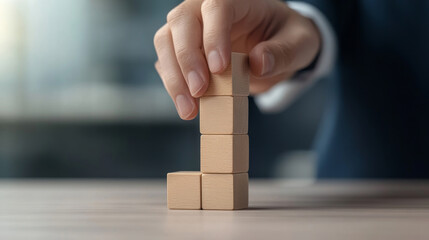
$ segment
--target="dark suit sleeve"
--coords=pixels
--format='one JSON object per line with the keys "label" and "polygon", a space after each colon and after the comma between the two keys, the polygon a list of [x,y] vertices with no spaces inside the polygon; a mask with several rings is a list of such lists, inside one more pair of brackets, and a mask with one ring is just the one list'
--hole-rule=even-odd
{"label": "dark suit sleeve", "polygon": [[311,4],[317,8],[326,16],[333,28],[339,38],[347,33],[349,29],[348,26],[351,26],[351,22],[355,20],[355,13],[358,8],[357,1],[353,0],[303,0],[300,2],[305,2]]}

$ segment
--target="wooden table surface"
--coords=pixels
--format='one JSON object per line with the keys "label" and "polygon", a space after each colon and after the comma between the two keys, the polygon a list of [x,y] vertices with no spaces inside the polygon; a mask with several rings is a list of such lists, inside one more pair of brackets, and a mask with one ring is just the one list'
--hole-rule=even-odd
{"label": "wooden table surface", "polygon": [[167,210],[166,205],[166,190],[165,181],[133,180],[52,180],[48,181],[34,180],[1,180],[0,185],[0,240],[18,239],[152,239],[336,239],[429,239],[429,182],[328,182],[314,183],[299,181],[250,181],[250,209],[240,211],[199,211]]}

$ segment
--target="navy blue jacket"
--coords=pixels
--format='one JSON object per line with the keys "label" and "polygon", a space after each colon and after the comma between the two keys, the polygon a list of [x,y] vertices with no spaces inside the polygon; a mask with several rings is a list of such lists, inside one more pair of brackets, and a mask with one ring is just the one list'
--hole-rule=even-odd
{"label": "navy blue jacket", "polygon": [[317,146],[319,156],[317,174],[319,178],[429,178],[429,1],[389,0],[307,0],[325,14],[333,26],[338,38],[339,48],[338,62],[334,73],[335,85],[328,111]]}

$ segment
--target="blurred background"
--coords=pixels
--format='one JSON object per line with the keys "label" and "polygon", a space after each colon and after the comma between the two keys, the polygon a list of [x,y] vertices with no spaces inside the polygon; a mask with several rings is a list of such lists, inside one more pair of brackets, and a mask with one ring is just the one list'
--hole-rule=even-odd
{"label": "blurred background", "polygon": [[[198,119],[191,121],[181,121],[153,66],[156,59],[153,43],[153,36],[158,28],[164,24],[167,12],[182,1],[172,0],[146,1],[137,0],[0,0],[0,178],[35,177],[76,177],[141,178],[164,177],[168,171],[199,170],[199,132]],[[250,159],[249,176],[255,177],[312,178],[315,155],[311,149],[327,100],[330,82],[323,79],[284,112],[269,115],[260,113],[251,98],[249,111]]]}

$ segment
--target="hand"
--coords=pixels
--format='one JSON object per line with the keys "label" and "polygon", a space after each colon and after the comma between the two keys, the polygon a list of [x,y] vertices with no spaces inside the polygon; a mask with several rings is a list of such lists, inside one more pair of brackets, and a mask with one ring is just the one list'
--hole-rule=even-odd
{"label": "hand", "polygon": [[197,98],[203,95],[208,87],[209,73],[222,73],[230,63],[230,51],[248,53],[251,72],[250,83],[250,89],[251,95],[264,92],[280,81],[290,78],[295,72],[307,66],[313,61],[319,50],[321,42],[318,30],[311,20],[290,9],[285,3],[277,0],[188,0],[183,2],[167,14],[167,23],[156,32],[154,39],[154,43],[158,57],[155,66],[182,119],[187,120],[194,119],[198,112],[198,103]]}

